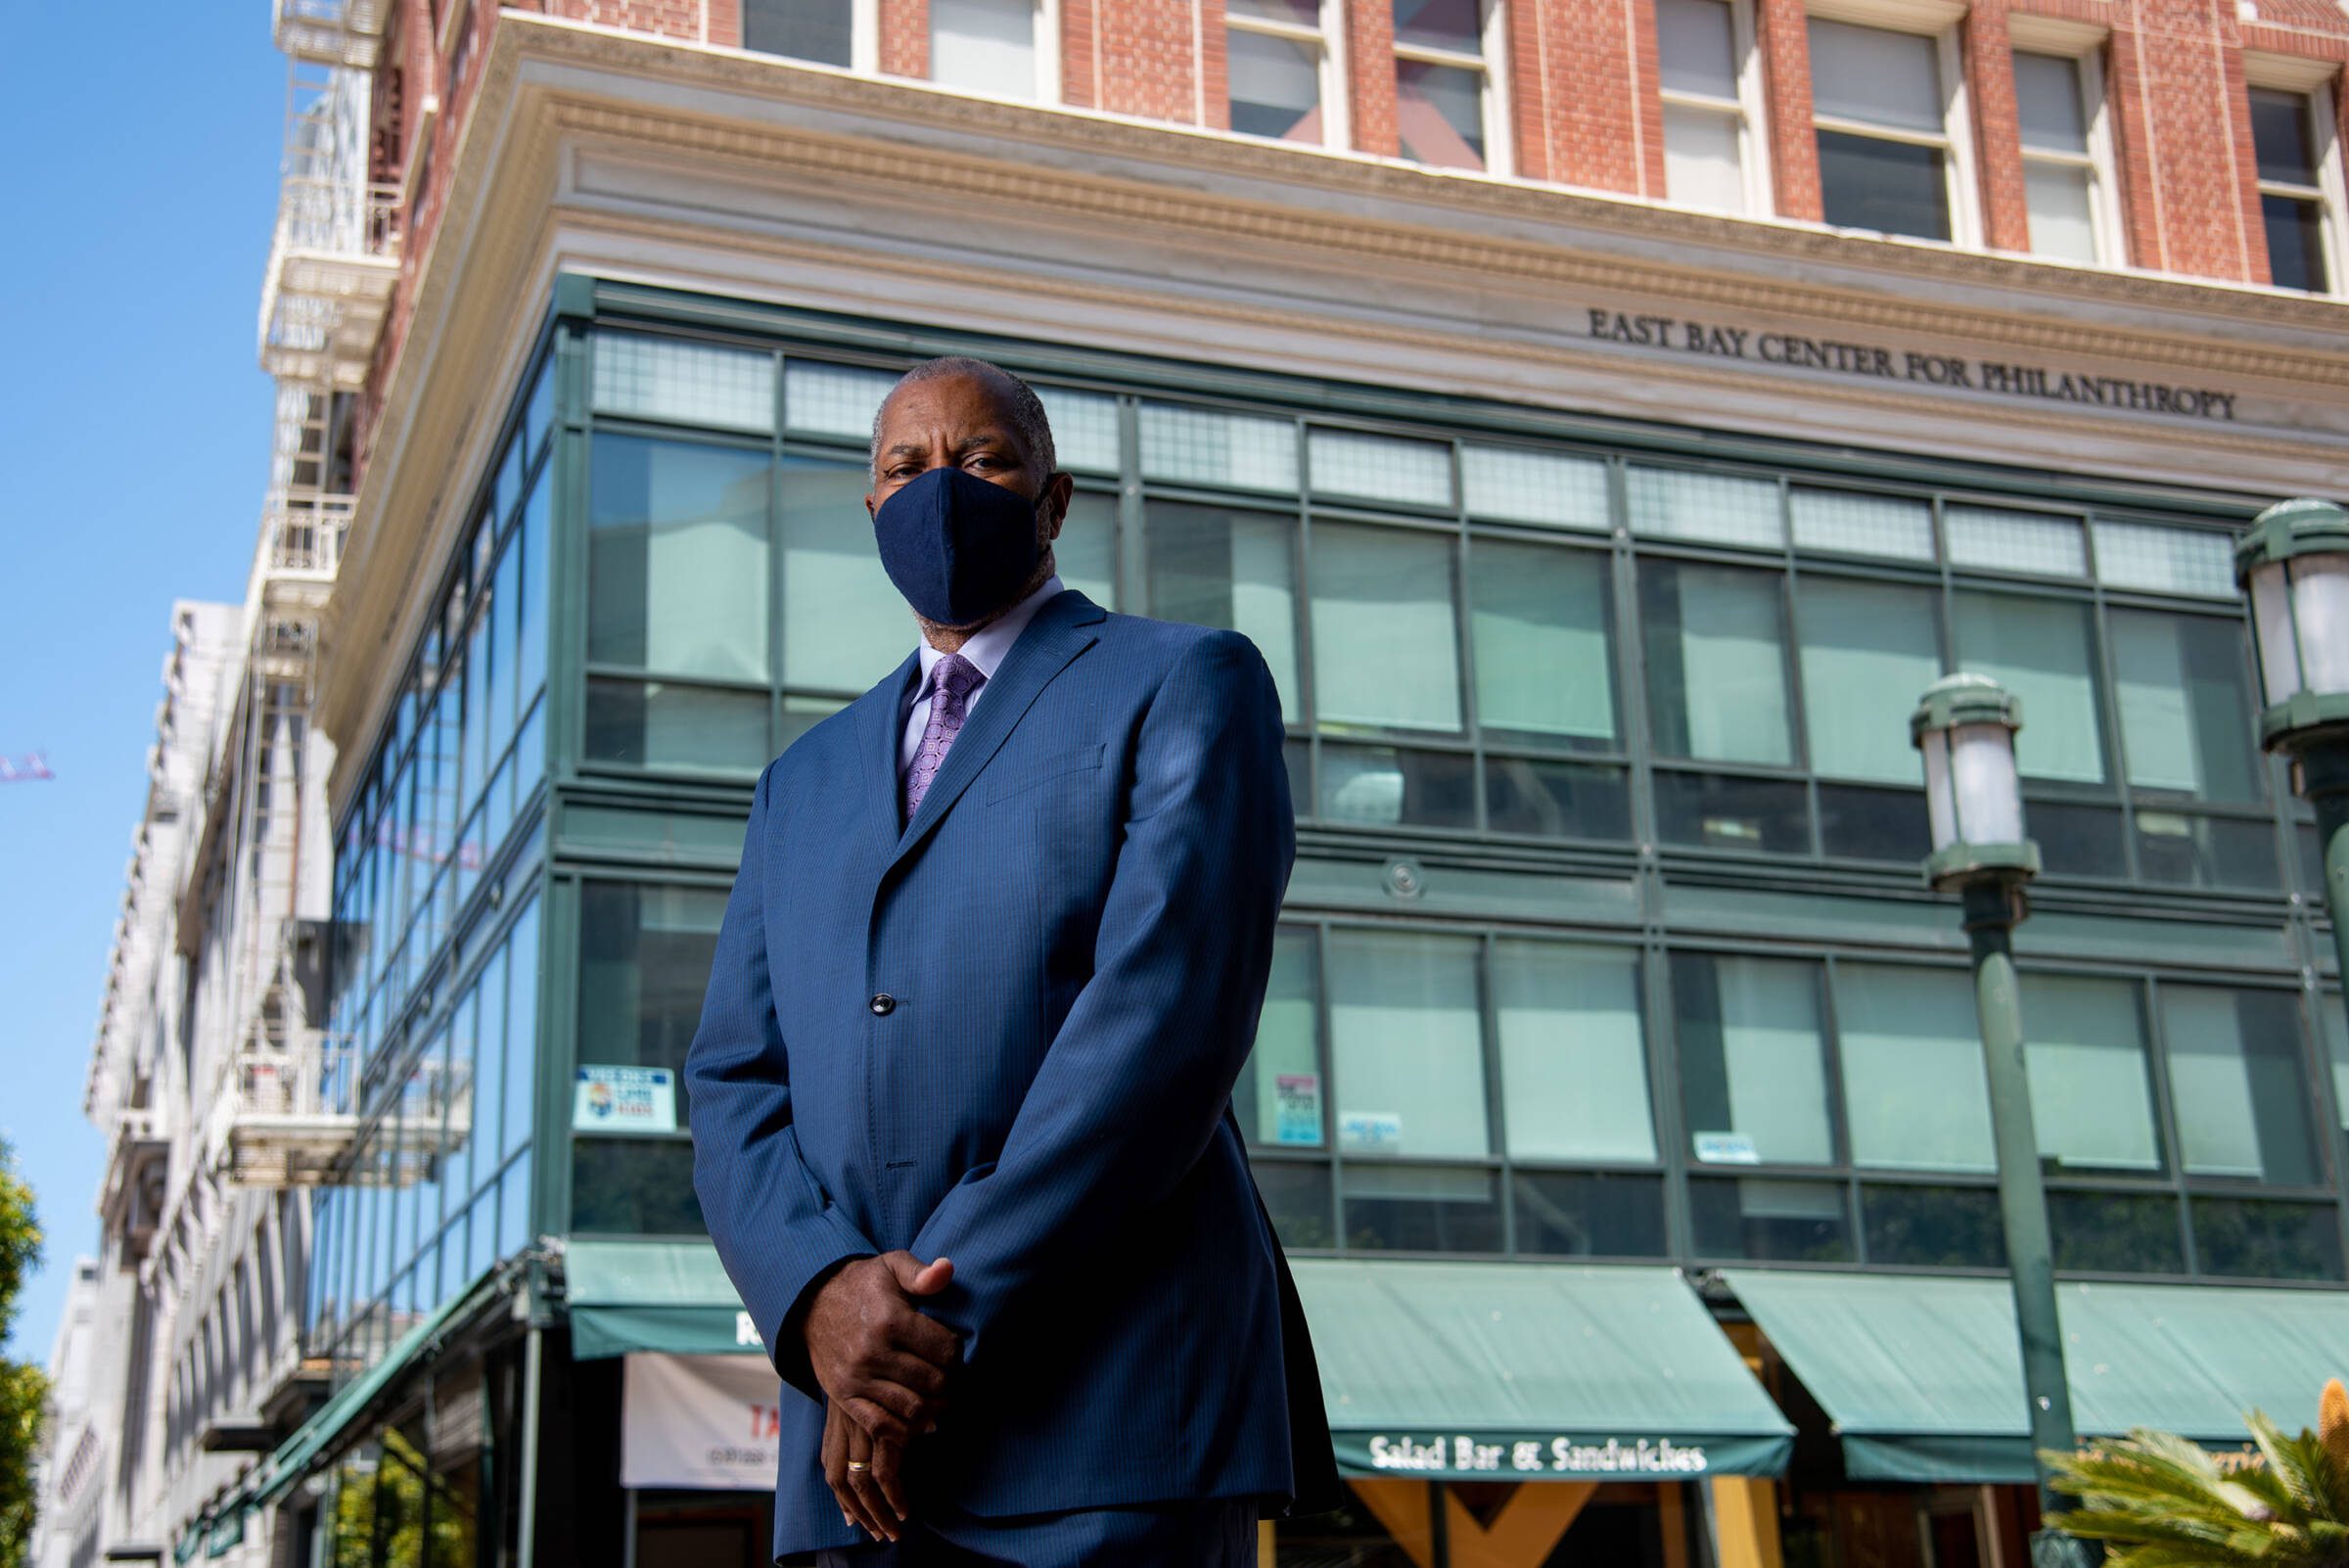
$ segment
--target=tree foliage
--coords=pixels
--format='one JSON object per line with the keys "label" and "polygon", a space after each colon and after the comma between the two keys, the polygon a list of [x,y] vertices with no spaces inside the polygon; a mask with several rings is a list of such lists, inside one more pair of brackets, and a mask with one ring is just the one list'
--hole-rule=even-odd
{"label": "tree foliage", "polygon": [[2048,1453],[2059,1488],[2081,1499],[2082,1506],[2049,1521],[2068,1534],[2106,1542],[2110,1568],[2349,1568],[2349,1393],[2337,1378],[2327,1383],[2321,1402],[2319,1429],[2288,1438],[2265,1415],[2254,1410],[2245,1420],[2259,1451],[2251,1463],[2232,1466],[2195,1444],[2172,1434],[2140,1428],[2124,1439],[2094,1441],[2078,1454]]}
{"label": "tree foliage", "polygon": [[[47,1380],[38,1365],[0,1359],[0,1568],[21,1568],[29,1555],[35,1504],[32,1471],[48,1392]],[[42,1242],[31,1190],[18,1173],[12,1152],[0,1141],[0,1342],[4,1344],[16,1318],[23,1280],[39,1261]]]}

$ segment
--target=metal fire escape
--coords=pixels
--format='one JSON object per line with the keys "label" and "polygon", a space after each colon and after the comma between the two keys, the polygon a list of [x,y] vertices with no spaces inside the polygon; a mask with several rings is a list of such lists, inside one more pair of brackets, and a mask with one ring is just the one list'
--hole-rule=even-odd
{"label": "metal fire escape", "polygon": [[398,188],[372,179],[368,128],[387,0],[275,0],[274,36],[289,60],[287,127],[278,216],[260,299],[259,358],[278,383],[273,462],[246,603],[248,642],[234,715],[207,780],[207,839],[228,837],[212,916],[230,936],[231,1029],[207,1130],[211,1168],[250,1187],[304,1186],[335,1179],[355,1124],[347,1099],[347,1047],[322,1030],[329,845],[310,797],[325,786],[308,732],[322,620],[342,555],[356,487],[349,425],[398,272]]}

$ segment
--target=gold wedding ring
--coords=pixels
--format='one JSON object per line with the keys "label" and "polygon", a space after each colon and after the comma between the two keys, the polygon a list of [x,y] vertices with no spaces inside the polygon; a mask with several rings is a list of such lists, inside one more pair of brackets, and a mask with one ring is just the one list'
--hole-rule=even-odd
{"label": "gold wedding ring", "polygon": [[851,1473],[863,1473],[869,1469],[869,1462],[851,1460],[846,1462],[846,1469]]}

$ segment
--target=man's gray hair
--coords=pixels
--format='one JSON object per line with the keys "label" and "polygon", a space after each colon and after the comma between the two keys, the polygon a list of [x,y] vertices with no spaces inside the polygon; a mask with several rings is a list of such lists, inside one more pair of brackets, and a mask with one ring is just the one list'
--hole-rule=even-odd
{"label": "man's gray hair", "polygon": [[1035,391],[1019,376],[991,363],[969,356],[947,356],[929,359],[910,368],[897,382],[875,410],[868,458],[868,472],[877,479],[883,416],[890,399],[908,386],[935,380],[967,377],[1002,386],[1013,430],[1030,458],[1046,477],[1057,471],[1056,449],[1044,406]]}

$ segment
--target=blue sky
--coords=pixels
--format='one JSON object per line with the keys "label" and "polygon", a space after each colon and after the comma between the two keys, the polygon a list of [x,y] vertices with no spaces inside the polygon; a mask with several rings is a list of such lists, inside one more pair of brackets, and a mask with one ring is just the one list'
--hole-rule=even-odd
{"label": "blue sky", "polygon": [[45,1362],[73,1256],[93,1250],[101,1140],[81,1116],[81,1092],[129,845],[141,804],[171,603],[176,597],[241,599],[267,472],[272,391],[254,358],[257,294],[274,209],[286,73],[259,3],[154,5],[105,11],[101,40],[81,6],[9,6],[9,47],[0,54],[0,207],[14,237],[0,252],[0,758],[45,753],[54,780],[0,784],[0,991],[12,1004],[0,1061],[0,1128],[34,1189],[50,1238],[45,1267],[29,1283],[7,1354]]}

